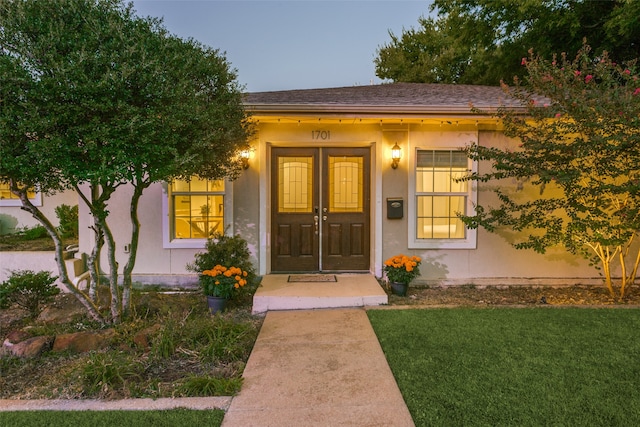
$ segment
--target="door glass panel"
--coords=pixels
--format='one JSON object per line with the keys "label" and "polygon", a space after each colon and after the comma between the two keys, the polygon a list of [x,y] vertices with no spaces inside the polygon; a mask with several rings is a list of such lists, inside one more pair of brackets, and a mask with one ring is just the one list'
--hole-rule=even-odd
{"label": "door glass panel", "polygon": [[329,156],[329,168],[328,172],[329,176],[329,206],[330,212],[363,212],[363,177],[363,157],[339,157]]}
{"label": "door glass panel", "polygon": [[312,199],[313,193],[313,157],[278,157],[278,208],[280,213],[311,213],[313,201]]}

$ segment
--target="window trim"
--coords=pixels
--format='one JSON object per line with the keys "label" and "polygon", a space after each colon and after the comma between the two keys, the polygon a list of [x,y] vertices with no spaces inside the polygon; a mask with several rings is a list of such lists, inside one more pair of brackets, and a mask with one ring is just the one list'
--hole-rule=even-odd
{"label": "window trim", "polygon": [[[170,199],[171,196],[168,182],[162,182],[162,222],[163,248],[168,249],[202,249],[206,246],[207,239],[203,238],[191,239],[172,239],[171,234],[171,222]],[[225,179],[225,191],[222,193],[224,197],[224,228],[226,233],[233,235],[233,182]]]}
{"label": "window trim", "polygon": [[[465,239],[417,239],[417,205],[416,176],[418,151],[449,151],[463,148],[460,146],[425,146],[421,145],[414,147],[411,153],[408,182],[408,189],[409,199],[407,203],[408,213],[408,245],[410,249],[475,249],[477,246],[477,229],[466,229],[465,235]],[[475,207],[477,204],[477,183],[474,181],[468,181],[466,209],[467,214],[471,215],[475,214]],[[468,159],[468,167],[473,172],[477,172],[477,162]]]}
{"label": "window trim", "polygon": [[[0,199],[0,207],[21,207],[22,203],[20,199]],[[38,207],[42,207],[42,194],[37,185],[34,189],[35,189],[35,196],[29,199],[34,206]]]}

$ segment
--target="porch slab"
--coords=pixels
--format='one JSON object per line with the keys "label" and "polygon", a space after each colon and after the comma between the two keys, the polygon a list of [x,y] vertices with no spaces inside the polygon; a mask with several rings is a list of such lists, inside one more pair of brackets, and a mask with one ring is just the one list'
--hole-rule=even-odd
{"label": "porch slab", "polygon": [[335,275],[337,280],[333,282],[288,282],[289,274],[273,274],[265,275],[253,298],[252,313],[256,314],[274,310],[295,310],[310,309],[356,307],[383,305],[388,303],[388,296],[372,274],[365,274],[347,273]]}

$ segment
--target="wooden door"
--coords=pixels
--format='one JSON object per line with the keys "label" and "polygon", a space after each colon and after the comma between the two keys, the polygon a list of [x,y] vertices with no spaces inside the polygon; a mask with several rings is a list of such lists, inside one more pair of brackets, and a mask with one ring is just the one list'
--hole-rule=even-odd
{"label": "wooden door", "polygon": [[369,193],[369,148],[347,149],[341,148],[272,148],[271,161],[272,226],[271,231],[271,271],[276,272],[357,271],[367,271],[369,267]]}
{"label": "wooden door", "polygon": [[328,148],[323,150],[323,163],[324,171],[323,175],[322,222],[322,269],[328,271],[364,271],[369,270],[369,248],[370,242],[369,219],[369,202],[370,198],[369,183],[369,148],[343,149]]}

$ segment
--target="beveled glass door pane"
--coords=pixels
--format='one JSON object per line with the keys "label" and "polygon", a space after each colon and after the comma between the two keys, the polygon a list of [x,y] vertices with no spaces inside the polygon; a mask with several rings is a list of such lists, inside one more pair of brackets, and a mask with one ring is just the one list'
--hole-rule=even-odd
{"label": "beveled glass door pane", "polygon": [[329,178],[329,211],[334,213],[343,212],[363,212],[363,157],[341,157],[329,156],[328,172]]}
{"label": "beveled glass door pane", "polygon": [[311,213],[313,201],[313,157],[278,157],[278,209],[280,213]]}

